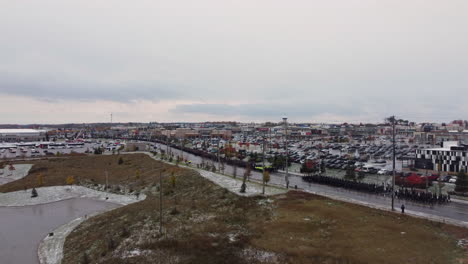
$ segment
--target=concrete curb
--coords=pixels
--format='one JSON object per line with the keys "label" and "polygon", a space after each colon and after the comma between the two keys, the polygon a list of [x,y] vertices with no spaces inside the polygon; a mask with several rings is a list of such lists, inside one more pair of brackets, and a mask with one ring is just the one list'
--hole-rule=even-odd
{"label": "concrete curb", "polygon": [[[322,196],[332,199],[345,202],[351,203],[368,207],[380,210],[391,212],[398,214],[398,211],[392,211],[390,208],[383,206],[370,203],[364,202],[350,198],[346,198],[322,192],[311,191],[302,189],[297,189],[298,191],[302,191],[304,192]],[[468,228],[468,222],[447,218],[442,217],[434,215],[423,213],[410,210],[406,210],[406,215],[420,218],[425,219],[436,222],[449,224],[466,228]],[[139,153],[144,153],[148,155],[155,160],[163,162],[168,164],[175,165],[173,164],[153,157],[151,153],[145,152],[136,152]],[[455,199],[456,201],[451,200],[454,202],[468,203],[467,201],[463,201],[461,200]],[[197,170],[196,168],[193,168],[182,165],[178,165],[185,168]],[[220,176],[231,177],[225,175],[219,174]],[[283,188],[285,187],[280,187],[276,186],[276,188]],[[270,184],[271,187],[274,184]]]}

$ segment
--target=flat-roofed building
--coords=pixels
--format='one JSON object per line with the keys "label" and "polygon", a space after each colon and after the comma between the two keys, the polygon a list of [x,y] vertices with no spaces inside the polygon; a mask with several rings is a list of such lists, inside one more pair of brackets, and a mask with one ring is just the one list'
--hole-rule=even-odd
{"label": "flat-roofed building", "polygon": [[418,150],[417,149],[416,154],[415,167],[421,169],[425,169],[448,172],[458,172],[463,169],[464,171],[468,171],[468,145],[461,145],[454,141],[444,142],[443,147],[439,148],[434,148]]}
{"label": "flat-roofed building", "polygon": [[26,129],[0,129],[0,142],[6,142],[37,141],[41,141],[46,140],[46,131],[44,130]]}

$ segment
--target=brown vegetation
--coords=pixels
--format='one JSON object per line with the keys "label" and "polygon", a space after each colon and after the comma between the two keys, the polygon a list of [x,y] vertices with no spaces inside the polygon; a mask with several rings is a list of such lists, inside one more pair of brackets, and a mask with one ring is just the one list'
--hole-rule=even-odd
{"label": "brown vegetation", "polygon": [[[43,182],[42,186],[48,186],[67,185],[67,177],[72,177],[76,184],[106,184],[106,170],[108,174],[109,185],[131,185],[137,187],[147,186],[149,182],[153,182],[155,178],[155,174],[158,170],[171,167],[156,161],[144,154],[133,154],[131,155],[115,155],[81,156],[54,157],[38,160],[21,162],[24,163],[32,163],[34,164],[28,176],[16,181],[0,186],[0,192],[8,192],[20,190],[27,188],[40,187],[38,179],[38,175],[43,174]],[[135,179],[135,171],[140,169],[141,178],[137,181]],[[119,158],[122,158],[123,163],[119,164]],[[154,168],[154,173],[148,172]]]}
{"label": "brown vegetation", "polygon": [[[461,263],[466,252],[456,245],[458,239],[468,238],[468,230],[395,213],[381,211],[305,193],[292,191],[275,197],[253,197],[249,198],[237,196],[201,177],[194,171],[164,164],[154,160],[145,155],[118,155],[63,158],[36,161],[30,175],[22,180],[0,187],[0,191],[19,190],[25,185],[37,187],[37,174],[44,174],[44,185],[65,185],[67,176],[71,176],[78,182],[105,183],[105,169],[109,174],[109,183],[116,185],[130,185],[144,190],[148,195],[146,200],[116,209],[89,219],[76,228],[66,239],[63,263],[271,263]],[[163,189],[163,234],[159,233],[159,175],[162,175]],[[142,172],[135,178],[137,169]],[[145,173],[152,168],[157,171]],[[119,164],[120,156],[124,162]]]}

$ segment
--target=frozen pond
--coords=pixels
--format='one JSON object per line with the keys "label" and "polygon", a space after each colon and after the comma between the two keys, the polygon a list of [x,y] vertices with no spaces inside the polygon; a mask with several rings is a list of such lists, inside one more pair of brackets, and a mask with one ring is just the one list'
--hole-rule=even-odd
{"label": "frozen pond", "polygon": [[112,203],[83,198],[75,198],[57,202],[32,206],[12,207],[0,207],[0,255],[2,264],[19,264],[38,263],[37,248],[42,239],[49,233],[58,227],[71,221],[81,216],[88,215],[95,212],[104,211],[121,206]]}

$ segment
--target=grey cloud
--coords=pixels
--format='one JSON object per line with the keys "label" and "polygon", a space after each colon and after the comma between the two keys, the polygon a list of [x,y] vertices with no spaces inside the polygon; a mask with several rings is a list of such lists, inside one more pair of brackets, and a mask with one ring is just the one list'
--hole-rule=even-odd
{"label": "grey cloud", "polygon": [[325,113],[346,116],[357,115],[363,110],[359,107],[352,106],[348,107],[340,104],[334,104],[312,103],[306,104],[278,104],[274,103],[268,104],[244,104],[236,105],[214,104],[179,104],[171,111],[174,113],[178,113],[205,114],[221,116],[242,116],[249,117],[272,118],[279,118],[284,115],[291,116],[303,119],[311,116]]}
{"label": "grey cloud", "polygon": [[35,98],[43,101],[68,100],[104,100],[124,102],[128,102],[133,100],[146,99],[155,101],[179,98],[183,95],[179,91],[174,84],[170,86],[156,81],[131,81],[116,83],[106,83],[94,81],[86,82],[82,80],[75,80],[59,79],[56,77],[39,76],[41,77],[17,76],[0,72],[0,93],[12,95],[17,95]]}
{"label": "grey cloud", "polygon": [[[466,118],[466,108],[461,107],[468,96],[468,41],[466,12],[468,1],[449,1],[427,0],[423,9],[418,1],[396,0],[381,0],[313,1],[297,0],[292,4],[286,1],[268,0],[227,2],[218,0],[142,1],[137,3],[121,0],[94,1],[92,5],[84,1],[43,0],[39,1],[4,1],[0,12],[0,72],[0,94],[5,95],[20,95],[51,102],[67,100],[104,100],[126,102],[142,99],[154,101],[177,100],[214,103],[203,105],[175,105],[171,113],[191,113],[217,115],[240,115],[246,118],[287,114],[307,117],[314,114],[332,113],[337,115],[365,117],[395,114],[418,116],[425,120],[441,116],[445,119]],[[224,101],[239,102],[238,106],[221,105]],[[247,103],[253,101],[272,103],[256,105]],[[142,115],[133,113],[136,120]]]}

